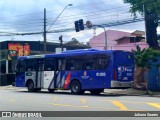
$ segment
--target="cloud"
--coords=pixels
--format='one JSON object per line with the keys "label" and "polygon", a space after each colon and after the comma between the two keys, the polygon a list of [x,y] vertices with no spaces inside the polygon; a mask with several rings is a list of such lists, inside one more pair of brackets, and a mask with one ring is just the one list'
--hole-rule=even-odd
{"label": "cloud", "polygon": [[[110,22],[116,22],[119,20],[128,18],[132,18],[130,13],[128,12],[129,10],[129,5],[123,3],[123,0],[112,0],[114,1],[106,0],[98,0],[100,1],[94,0],[75,0],[26,0],[25,2],[22,0],[0,0],[0,8],[1,14],[0,31],[3,32],[39,32],[43,31],[43,26],[44,8],[46,8],[47,12],[47,30],[51,25],[53,23],[55,19],[56,21],[53,25],[50,30],[54,30],[70,28],[74,28],[74,21],[81,19],[83,19],[84,23],[89,20],[90,21],[94,24],[106,24]],[[62,33],[53,33],[51,34],[47,33],[47,39],[59,42],[58,39],[60,35],[64,36],[65,41],[69,41],[73,36],[77,39],[82,42],[86,42],[94,35],[93,33],[93,29],[91,30],[85,30],[78,33],[74,31],[70,32],[67,31]],[[145,27],[137,24],[130,24],[132,25],[127,25],[112,27],[115,29],[133,30],[140,29],[144,28]],[[38,35],[26,36],[14,36],[14,40],[15,39],[20,40],[20,39],[27,40],[43,40],[42,34]],[[65,6],[69,4],[73,4],[74,5],[70,7],[68,6],[63,12],[57,20],[56,19],[65,7]],[[98,34],[104,31],[102,30],[104,29],[97,29],[96,32]],[[13,36],[9,36],[8,38],[11,39]]]}

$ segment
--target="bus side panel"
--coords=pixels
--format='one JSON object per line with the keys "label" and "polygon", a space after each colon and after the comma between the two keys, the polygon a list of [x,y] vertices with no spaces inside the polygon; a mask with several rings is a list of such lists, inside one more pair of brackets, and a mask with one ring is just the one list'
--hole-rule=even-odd
{"label": "bus side panel", "polygon": [[65,80],[66,78],[65,71],[59,71],[56,77],[56,88],[60,88],[63,89],[64,87]]}
{"label": "bus side panel", "polygon": [[[54,78],[54,71],[44,71],[44,80],[42,80],[42,86],[41,87],[45,88],[49,88],[49,86]],[[53,87],[54,89],[54,84]]]}
{"label": "bus side panel", "polygon": [[[85,90],[94,89],[100,89],[109,88],[110,86],[110,82],[112,77],[110,73],[108,71],[106,74],[106,70],[98,70],[100,71],[94,70],[81,70],[77,71],[73,71],[67,72],[66,76],[65,83],[67,83],[67,84],[72,82],[72,80],[79,80],[79,81],[81,84],[82,89],[87,89]],[[68,84],[67,89],[69,89],[69,85]]]}
{"label": "bus side panel", "polygon": [[95,70],[89,70],[84,72],[85,74],[86,75],[82,76],[82,85],[83,87],[81,88],[88,89],[100,89],[103,88],[101,89],[105,88],[107,83],[106,82],[106,77],[107,75],[105,70],[97,70],[99,71]]}
{"label": "bus side panel", "polygon": [[25,87],[25,72],[19,72],[21,73],[16,73],[16,77],[15,84],[16,87]]}
{"label": "bus side panel", "polygon": [[63,84],[63,88],[65,89],[69,89],[70,85],[73,80],[78,80],[81,84],[82,89],[88,88],[90,86],[89,83],[88,76],[87,76],[83,74],[87,73],[82,70],[78,70],[80,71],[66,71],[65,74],[65,78]]}

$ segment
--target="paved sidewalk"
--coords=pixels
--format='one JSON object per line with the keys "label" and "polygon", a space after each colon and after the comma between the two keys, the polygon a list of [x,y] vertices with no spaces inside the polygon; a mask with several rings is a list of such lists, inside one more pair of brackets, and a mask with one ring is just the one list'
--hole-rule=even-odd
{"label": "paved sidewalk", "polygon": [[131,88],[127,89],[105,89],[104,93],[110,95],[126,95],[133,96],[131,95],[136,96],[145,95],[149,96],[160,97],[160,91],[155,91],[157,92],[153,91],[149,91],[147,92],[143,90],[139,90]]}
{"label": "paved sidewalk", "polygon": [[14,90],[19,89],[14,86],[10,85],[9,85],[7,86],[0,86],[0,90]]}

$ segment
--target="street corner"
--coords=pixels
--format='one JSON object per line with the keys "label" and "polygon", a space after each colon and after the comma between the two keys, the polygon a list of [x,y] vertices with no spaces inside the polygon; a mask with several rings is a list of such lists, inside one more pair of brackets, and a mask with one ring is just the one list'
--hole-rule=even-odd
{"label": "street corner", "polygon": [[0,90],[16,90],[19,89],[14,86],[10,85],[9,85],[7,86],[0,86]]}

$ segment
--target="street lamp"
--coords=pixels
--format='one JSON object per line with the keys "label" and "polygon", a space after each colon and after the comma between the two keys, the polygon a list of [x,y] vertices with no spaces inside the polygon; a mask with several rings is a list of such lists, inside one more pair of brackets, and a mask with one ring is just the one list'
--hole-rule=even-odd
{"label": "street lamp", "polygon": [[68,6],[72,6],[72,4],[67,4],[69,5],[66,5],[59,15],[58,15],[49,28],[46,30],[46,9],[44,9],[44,55],[46,52],[46,34],[53,25],[64,11]]}
{"label": "street lamp", "polygon": [[69,4],[64,7],[64,8],[61,12],[53,22],[49,28],[48,27],[47,33],[49,29],[50,29],[60,16],[68,6],[72,6],[72,4]]}

